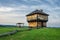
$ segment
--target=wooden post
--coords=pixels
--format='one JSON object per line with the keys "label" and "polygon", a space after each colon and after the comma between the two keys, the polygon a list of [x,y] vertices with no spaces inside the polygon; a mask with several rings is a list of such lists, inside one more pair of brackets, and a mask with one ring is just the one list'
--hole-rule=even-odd
{"label": "wooden post", "polygon": [[38,28],[38,13],[37,15],[37,30]]}

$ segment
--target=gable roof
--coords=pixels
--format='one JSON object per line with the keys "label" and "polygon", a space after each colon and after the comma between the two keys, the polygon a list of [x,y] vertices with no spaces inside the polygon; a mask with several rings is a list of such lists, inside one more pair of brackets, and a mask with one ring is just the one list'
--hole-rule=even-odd
{"label": "gable roof", "polygon": [[32,12],[31,13],[26,15],[27,16],[29,16],[35,14],[40,14],[44,15],[49,16],[48,14],[44,13],[42,9],[40,10],[36,10]]}

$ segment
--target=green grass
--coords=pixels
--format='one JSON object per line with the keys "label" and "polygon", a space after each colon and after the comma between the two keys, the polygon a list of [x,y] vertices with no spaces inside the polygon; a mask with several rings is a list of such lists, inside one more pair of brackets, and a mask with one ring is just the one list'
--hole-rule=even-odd
{"label": "green grass", "polygon": [[12,27],[0,27],[0,34],[12,31],[17,30],[24,30],[26,28],[22,28]]}
{"label": "green grass", "polygon": [[[30,31],[19,32],[13,35],[10,35],[5,37],[1,37],[0,40],[60,40],[60,28],[41,28],[39,29],[34,29]],[[8,27],[7,29],[9,29]],[[17,29],[19,29],[18,27]],[[13,28],[12,27],[12,29],[13,29]]]}

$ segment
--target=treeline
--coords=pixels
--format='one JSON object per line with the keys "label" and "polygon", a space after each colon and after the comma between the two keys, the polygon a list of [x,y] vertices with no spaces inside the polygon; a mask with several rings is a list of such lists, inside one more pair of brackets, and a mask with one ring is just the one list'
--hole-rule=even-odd
{"label": "treeline", "polygon": [[17,27],[14,25],[0,25],[0,27]]}
{"label": "treeline", "polygon": [[[0,27],[18,27],[15,25],[0,25]],[[20,27],[23,28],[28,28],[28,26],[22,26],[24,27]]]}

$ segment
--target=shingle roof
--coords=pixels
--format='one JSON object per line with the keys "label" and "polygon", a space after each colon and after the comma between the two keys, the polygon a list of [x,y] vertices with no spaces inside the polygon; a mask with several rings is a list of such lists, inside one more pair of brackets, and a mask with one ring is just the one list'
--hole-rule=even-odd
{"label": "shingle roof", "polygon": [[26,15],[27,16],[35,14],[40,14],[49,16],[47,15],[49,14],[44,13],[42,9],[40,10],[36,10],[32,12],[31,13]]}

